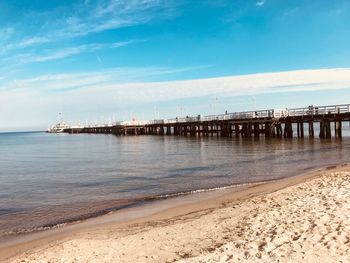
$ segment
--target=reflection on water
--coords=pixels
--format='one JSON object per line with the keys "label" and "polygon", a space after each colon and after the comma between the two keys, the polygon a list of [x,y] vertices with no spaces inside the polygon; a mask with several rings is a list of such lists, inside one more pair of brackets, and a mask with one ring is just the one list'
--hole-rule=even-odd
{"label": "reflection on water", "polygon": [[349,161],[350,139],[346,137],[340,140],[296,139],[289,140],[279,139],[268,139],[204,138],[148,136],[118,137],[111,135],[77,135],[33,133],[0,134],[0,233],[10,232],[15,228],[26,228],[63,221],[129,204],[135,199],[153,196],[235,184],[268,180],[294,175],[314,167]]}

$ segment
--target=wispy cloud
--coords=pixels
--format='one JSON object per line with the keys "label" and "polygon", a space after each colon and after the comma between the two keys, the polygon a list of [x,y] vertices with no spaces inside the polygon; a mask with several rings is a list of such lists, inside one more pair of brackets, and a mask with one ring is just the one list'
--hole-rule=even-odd
{"label": "wispy cloud", "polygon": [[[40,26],[34,30],[31,28],[30,32],[25,32],[26,24],[20,24],[15,28],[10,27],[0,30],[0,39],[8,43],[3,43],[0,54],[7,54],[8,52],[29,47],[39,46],[50,43],[55,43],[69,39],[85,36],[94,33],[145,23],[153,19],[158,19],[171,14],[176,3],[172,1],[146,0],[100,0],[96,1],[86,1],[82,3],[77,3],[63,10],[59,9],[60,15],[54,14],[55,11],[47,12]],[[32,17],[26,18],[24,13],[22,21],[30,20]],[[18,35],[25,35],[19,39]],[[38,18],[43,14],[37,14]],[[50,17],[50,19],[45,18]]]}
{"label": "wispy cloud", "polygon": [[[101,63],[102,59],[96,52],[101,50],[118,48],[132,44],[142,42],[147,40],[123,40],[112,43],[92,43],[92,39],[86,36],[99,33],[108,30],[113,30],[136,25],[146,23],[154,19],[161,19],[171,15],[174,11],[173,7],[178,5],[175,1],[171,0],[167,1],[151,0],[98,0],[94,1],[73,2],[69,5],[65,4],[61,8],[43,11],[38,11],[30,12],[30,16],[24,13],[18,23],[9,26],[1,25],[0,32],[0,74],[8,74],[5,72],[16,70],[26,70],[30,64],[47,62],[60,60],[86,53],[95,53],[96,58],[100,66],[105,66]],[[36,23],[31,23],[33,19]]]}
{"label": "wispy cloud", "polygon": [[190,67],[170,68],[149,67],[145,68],[129,68],[125,67],[86,73],[49,74],[31,78],[15,80],[2,85],[4,90],[25,89],[30,90],[53,91],[57,92],[58,91],[62,92],[92,87],[115,85],[125,83],[136,83],[145,81],[146,78],[166,75],[170,75],[185,72],[198,70],[209,67],[211,66],[194,66]]}
{"label": "wispy cloud", "polygon": [[15,65],[19,66],[25,64],[32,63],[36,63],[49,61],[61,59],[84,53],[91,53],[100,50],[106,49],[110,49],[122,47],[140,41],[133,40],[129,40],[131,41],[118,42],[106,44],[91,44],[81,45],[70,47],[58,49],[49,49],[42,51],[39,53],[32,52],[30,53],[25,53],[19,54],[2,59],[7,62],[11,62],[15,63]]}
{"label": "wispy cloud", "polygon": [[50,39],[49,39],[45,37],[31,37],[22,40],[18,42],[14,42],[3,46],[0,51],[0,55],[8,53],[10,51],[25,48],[29,47],[46,43],[50,42]]}

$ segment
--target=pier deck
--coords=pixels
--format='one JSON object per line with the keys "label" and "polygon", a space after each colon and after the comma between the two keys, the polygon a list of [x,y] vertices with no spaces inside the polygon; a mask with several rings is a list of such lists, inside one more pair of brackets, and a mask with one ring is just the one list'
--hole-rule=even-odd
{"label": "pier deck", "polygon": [[350,104],[342,105],[320,106],[311,106],[304,108],[300,108],[280,110],[272,109],[268,110],[228,113],[217,115],[201,116],[169,119],[155,120],[140,124],[131,122],[126,124],[104,125],[97,125],[82,127],[72,127],[65,130],[68,133],[101,133],[114,134],[118,136],[133,135],[164,135],[187,136],[218,136],[229,137],[233,136],[240,137],[257,137],[261,136],[270,137],[278,137],[291,138],[295,136],[302,138],[307,136],[311,138],[318,136],[322,139],[331,137],[342,138],[342,126],[344,122],[350,121]]}

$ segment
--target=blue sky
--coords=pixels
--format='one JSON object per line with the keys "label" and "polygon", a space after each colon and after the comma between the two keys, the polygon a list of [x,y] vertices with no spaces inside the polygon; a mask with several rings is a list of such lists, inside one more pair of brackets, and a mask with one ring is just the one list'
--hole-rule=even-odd
{"label": "blue sky", "polygon": [[225,111],[250,110],[254,108],[295,107],[319,104],[348,103],[346,99],[350,92],[349,62],[350,58],[350,2],[346,0],[320,0],[314,1],[290,0],[208,0],[198,1],[124,0],[72,1],[54,0],[48,1],[38,0],[4,1],[0,5],[0,130],[14,130],[43,129],[57,120],[58,112],[63,112],[66,120],[72,123],[98,122],[127,119],[131,117],[150,119],[160,116],[165,118],[183,114],[211,114]]}

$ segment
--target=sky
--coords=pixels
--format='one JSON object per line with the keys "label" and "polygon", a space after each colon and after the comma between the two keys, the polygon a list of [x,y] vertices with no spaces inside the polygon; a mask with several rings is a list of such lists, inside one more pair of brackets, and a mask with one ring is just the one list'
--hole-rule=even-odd
{"label": "sky", "polygon": [[292,108],[313,105],[345,104],[350,102],[350,1],[346,0],[181,0],[84,0],[80,1],[62,0],[0,0],[0,131],[43,130],[57,122],[60,111],[65,121],[71,124],[104,123],[135,118],[139,119],[172,118],[177,116],[218,114],[226,111],[230,112],[271,108]]}

